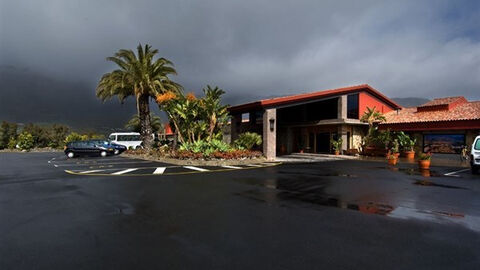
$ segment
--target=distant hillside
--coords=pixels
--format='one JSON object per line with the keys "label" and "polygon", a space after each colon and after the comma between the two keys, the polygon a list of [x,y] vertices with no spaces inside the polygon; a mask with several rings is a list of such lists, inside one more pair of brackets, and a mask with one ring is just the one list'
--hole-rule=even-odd
{"label": "distant hillside", "polygon": [[430,101],[429,99],[423,98],[411,97],[408,97],[404,98],[391,98],[400,105],[404,107],[416,107]]}

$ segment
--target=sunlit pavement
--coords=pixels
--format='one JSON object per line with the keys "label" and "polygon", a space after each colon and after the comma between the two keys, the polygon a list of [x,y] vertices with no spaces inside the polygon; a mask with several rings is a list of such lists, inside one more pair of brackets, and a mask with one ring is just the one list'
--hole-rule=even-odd
{"label": "sunlit pavement", "polygon": [[[224,171],[174,175],[160,174],[124,177],[135,172],[125,170],[133,168],[154,170],[171,165],[160,163],[151,163],[119,157],[62,160],[59,153],[6,154],[0,154],[0,269],[324,269],[478,269],[480,260],[480,177],[471,175],[468,169],[461,167],[435,166],[429,171],[419,171],[414,164],[404,163],[391,167],[380,161],[337,160],[314,163],[301,163]],[[105,170],[109,175],[95,175],[94,170]],[[88,173],[67,174],[66,170]]]}

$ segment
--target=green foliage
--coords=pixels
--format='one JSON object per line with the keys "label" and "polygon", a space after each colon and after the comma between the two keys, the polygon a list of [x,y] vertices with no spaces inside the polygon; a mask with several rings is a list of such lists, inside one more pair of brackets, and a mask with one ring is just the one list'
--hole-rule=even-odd
{"label": "green foliage", "polygon": [[64,125],[54,124],[50,126],[40,125],[29,123],[23,128],[23,132],[27,132],[33,135],[34,141],[34,145],[37,147],[50,147],[55,148],[59,147],[63,144],[63,140],[64,140],[68,133],[69,129],[68,127]]}
{"label": "green foliage", "polygon": [[431,153],[419,153],[418,157],[420,161],[421,160],[431,160],[431,155],[432,157]]}
{"label": "green foliage", "polygon": [[220,140],[212,139],[211,141],[201,140],[196,141],[192,143],[188,142],[184,143],[180,146],[180,150],[183,151],[190,151],[194,153],[201,153],[205,156],[210,156],[212,153],[217,152],[226,152],[232,150],[231,146],[228,144]]}
{"label": "green foliage", "polygon": [[397,133],[397,138],[399,143],[401,147],[404,151],[414,151],[414,147],[416,143],[416,139],[411,139],[410,136],[409,136],[402,131],[401,131]]}
{"label": "green foliage", "polygon": [[244,149],[251,150],[254,146],[258,146],[262,144],[262,138],[259,134],[252,132],[247,132],[240,134],[238,138],[234,142],[234,146],[238,149]]}
{"label": "green foliage", "polygon": [[97,87],[96,92],[97,97],[104,101],[115,96],[123,103],[125,99],[131,96],[136,97],[137,107],[137,112],[139,116],[142,136],[146,147],[150,149],[151,139],[151,128],[149,122],[149,98],[170,91],[176,93],[182,89],[180,85],[170,80],[169,75],[175,75],[176,71],[173,66],[172,62],[164,58],[153,59],[159,51],[146,44],[144,49],[140,43],[137,47],[137,55],[131,50],[121,49],[112,57],[108,57],[107,60],[114,62],[119,68],[103,75]]}
{"label": "green foliage", "polygon": [[394,139],[392,142],[392,148],[391,148],[393,153],[399,153],[399,144],[398,139]]}
{"label": "green foliage", "polygon": [[[140,120],[138,114],[136,114],[132,116],[132,118],[125,124],[125,128],[126,128],[131,131],[136,132],[140,132],[141,130]],[[160,117],[153,114],[150,114],[150,120],[151,118],[150,124],[153,132],[158,132],[162,130],[163,129],[163,125]]]}
{"label": "green foliage", "polygon": [[225,92],[221,89],[217,87],[213,88],[209,86],[203,89],[204,97],[199,99],[192,94],[174,93],[169,92],[162,95],[158,95],[157,99],[160,109],[166,111],[171,121],[178,136],[179,141],[183,144],[190,143],[190,144],[204,140],[208,141],[215,140],[221,140],[223,135],[222,131],[222,127],[226,125],[228,121],[228,113],[226,105],[221,105],[221,97]]}
{"label": "green foliage", "polygon": [[332,138],[331,143],[333,148],[335,152],[340,152],[343,142],[344,141],[340,138],[337,140],[333,140]]}
{"label": "green foliage", "polygon": [[68,136],[67,135],[64,141],[66,145],[68,143],[70,142],[77,141],[87,140],[88,138],[88,136],[86,135],[82,135],[75,132],[71,132]]}
{"label": "green foliage", "polygon": [[12,136],[9,140],[9,141],[7,145],[8,149],[15,149],[17,144],[17,142],[15,138],[13,137]]}
{"label": "green foliage", "polygon": [[34,139],[32,135],[30,133],[26,132],[21,132],[23,133],[19,134],[17,141],[19,148],[23,150],[29,150],[33,148],[34,146]]}
{"label": "green foliage", "polygon": [[16,138],[17,136],[17,124],[15,123],[10,123],[6,121],[2,121],[1,125],[0,126],[0,149],[3,149],[7,147],[9,142],[10,138]]}

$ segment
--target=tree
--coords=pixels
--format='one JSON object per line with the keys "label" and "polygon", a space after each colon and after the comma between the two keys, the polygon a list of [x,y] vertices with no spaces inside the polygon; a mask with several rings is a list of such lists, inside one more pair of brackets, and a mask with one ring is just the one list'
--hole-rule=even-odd
{"label": "tree", "polygon": [[377,123],[386,121],[386,119],[384,115],[378,111],[377,111],[375,105],[373,108],[367,107],[367,109],[362,116],[360,120],[365,123],[368,123],[369,126],[368,135],[371,135],[374,129],[374,124]]}
{"label": "tree", "polygon": [[164,58],[153,59],[159,51],[146,44],[144,49],[140,43],[137,48],[137,55],[131,50],[120,49],[113,57],[108,57],[107,60],[116,63],[119,68],[109,73],[103,75],[96,89],[96,96],[104,101],[115,96],[123,103],[126,98],[133,96],[136,98],[137,110],[140,126],[140,131],[143,144],[146,148],[151,148],[153,143],[151,123],[149,103],[150,98],[168,92],[178,93],[183,88],[178,84],[169,79],[168,75],[176,75],[176,71],[173,66],[172,62]]}
{"label": "tree", "polygon": [[221,89],[217,87],[211,88],[209,84],[207,87],[203,89],[205,96],[201,101],[205,116],[208,121],[208,132],[207,136],[208,140],[212,140],[215,135],[221,133],[222,126],[226,124],[228,120],[228,116],[227,105],[220,105],[221,97],[225,92]]}
{"label": "tree", "polygon": [[[140,121],[138,115],[133,115],[131,119],[125,124],[125,128],[135,132],[140,132],[141,128]],[[152,114],[150,114],[151,123],[151,127],[153,132],[158,132],[162,130],[163,129],[163,125],[160,117]]]}
{"label": "tree", "polygon": [[1,125],[0,126],[0,149],[4,149],[8,144],[11,138],[16,138],[17,136],[17,124],[15,123],[10,123],[6,121],[2,121]]}

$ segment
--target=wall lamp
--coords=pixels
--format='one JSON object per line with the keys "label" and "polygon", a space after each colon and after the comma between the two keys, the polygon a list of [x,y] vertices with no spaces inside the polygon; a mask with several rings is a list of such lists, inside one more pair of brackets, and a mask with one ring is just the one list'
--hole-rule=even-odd
{"label": "wall lamp", "polygon": [[274,118],[270,118],[269,121],[270,131],[274,131],[275,125],[275,120]]}

